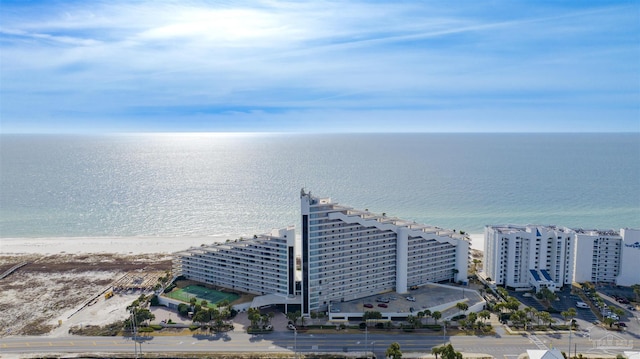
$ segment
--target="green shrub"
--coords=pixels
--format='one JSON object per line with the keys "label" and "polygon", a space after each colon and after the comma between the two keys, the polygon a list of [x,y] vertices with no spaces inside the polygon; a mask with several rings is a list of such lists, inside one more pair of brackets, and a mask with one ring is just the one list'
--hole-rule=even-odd
{"label": "green shrub", "polygon": [[163,329],[164,328],[160,325],[156,324],[153,324],[149,326],[151,328],[155,330],[159,330],[158,331]]}
{"label": "green shrub", "polygon": [[138,332],[145,333],[154,332],[154,328],[150,327],[142,327],[138,329]]}
{"label": "green shrub", "polygon": [[435,331],[439,331],[442,330],[442,326],[438,324],[428,324],[424,326],[425,328],[430,329]]}
{"label": "green shrub", "polygon": [[189,328],[191,331],[194,331],[200,328],[200,325],[197,325],[193,324],[195,325],[190,325]]}

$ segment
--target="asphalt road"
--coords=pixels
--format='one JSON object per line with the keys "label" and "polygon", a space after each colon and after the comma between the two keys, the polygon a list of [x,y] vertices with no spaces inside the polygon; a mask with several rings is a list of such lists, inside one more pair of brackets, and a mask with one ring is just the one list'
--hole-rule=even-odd
{"label": "asphalt road", "polygon": [[[232,333],[214,336],[166,337],[161,336],[155,337],[140,338],[138,342],[142,352],[175,352],[179,353],[198,352],[292,352],[296,349],[300,352],[312,352],[375,351],[378,357],[382,357],[385,350],[393,342],[399,342],[402,352],[430,352],[431,348],[450,341],[458,351],[490,354],[497,358],[512,358],[531,349],[542,347],[557,347],[564,351],[569,350],[568,334],[539,335],[532,337],[520,335],[506,335],[494,337],[457,336],[449,337],[404,334],[400,335],[388,335],[382,334],[368,335],[366,344],[364,334],[300,334],[296,335],[292,332],[276,332],[268,335],[250,335],[242,333]],[[115,337],[79,337],[54,338],[53,337],[4,337],[0,343],[0,353],[5,354],[29,353],[33,354],[54,353],[134,353],[134,343],[131,338]],[[626,335],[619,336],[625,340],[620,339],[609,341],[607,349],[594,339],[603,338],[596,332],[597,338],[590,338],[582,333],[572,334],[572,349],[576,344],[580,352],[604,352],[616,354],[625,350],[621,345],[633,347],[633,337]],[[609,348],[617,345],[621,348]],[[603,348],[596,348],[599,344]]]}

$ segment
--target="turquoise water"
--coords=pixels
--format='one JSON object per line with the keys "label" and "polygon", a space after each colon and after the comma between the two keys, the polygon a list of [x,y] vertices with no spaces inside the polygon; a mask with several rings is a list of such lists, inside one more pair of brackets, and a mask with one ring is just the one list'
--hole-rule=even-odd
{"label": "turquoise water", "polygon": [[480,233],[486,224],[533,223],[598,228],[640,227],[640,134],[425,134],[261,135],[165,134],[155,135],[81,136],[0,135],[0,237],[139,236],[226,236],[237,238],[292,224],[299,226],[299,192],[303,186],[315,195],[331,197],[341,204],[451,229]]}

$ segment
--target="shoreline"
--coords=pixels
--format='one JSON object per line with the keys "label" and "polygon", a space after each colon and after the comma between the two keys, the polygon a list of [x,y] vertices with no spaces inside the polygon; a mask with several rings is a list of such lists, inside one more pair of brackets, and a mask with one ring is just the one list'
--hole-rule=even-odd
{"label": "shoreline", "polygon": [[0,238],[0,255],[41,254],[88,254],[107,253],[136,255],[137,254],[170,254],[205,244],[220,243],[226,241],[228,237],[214,237],[209,237],[52,237],[30,238]]}
{"label": "shoreline", "polygon": [[[231,238],[227,236],[209,236],[205,237],[63,237],[19,238],[0,238],[0,255],[43,254],[84,254],[105,253],[128,254],[132,255],[141,254],[168,254],[207,244],[222,243]],[[471,249],[483,250],[484,234],[469,234],[471,241]]]}

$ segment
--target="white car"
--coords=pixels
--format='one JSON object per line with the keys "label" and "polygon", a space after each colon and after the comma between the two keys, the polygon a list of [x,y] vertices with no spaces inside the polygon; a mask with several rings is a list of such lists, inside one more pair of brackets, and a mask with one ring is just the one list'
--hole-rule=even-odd
{"label": "white car", "polygon": [[413,302],[417,301],[416,300],[415,297],[411,296],[408,296],[407,298],[406,296],[406,300]]}

